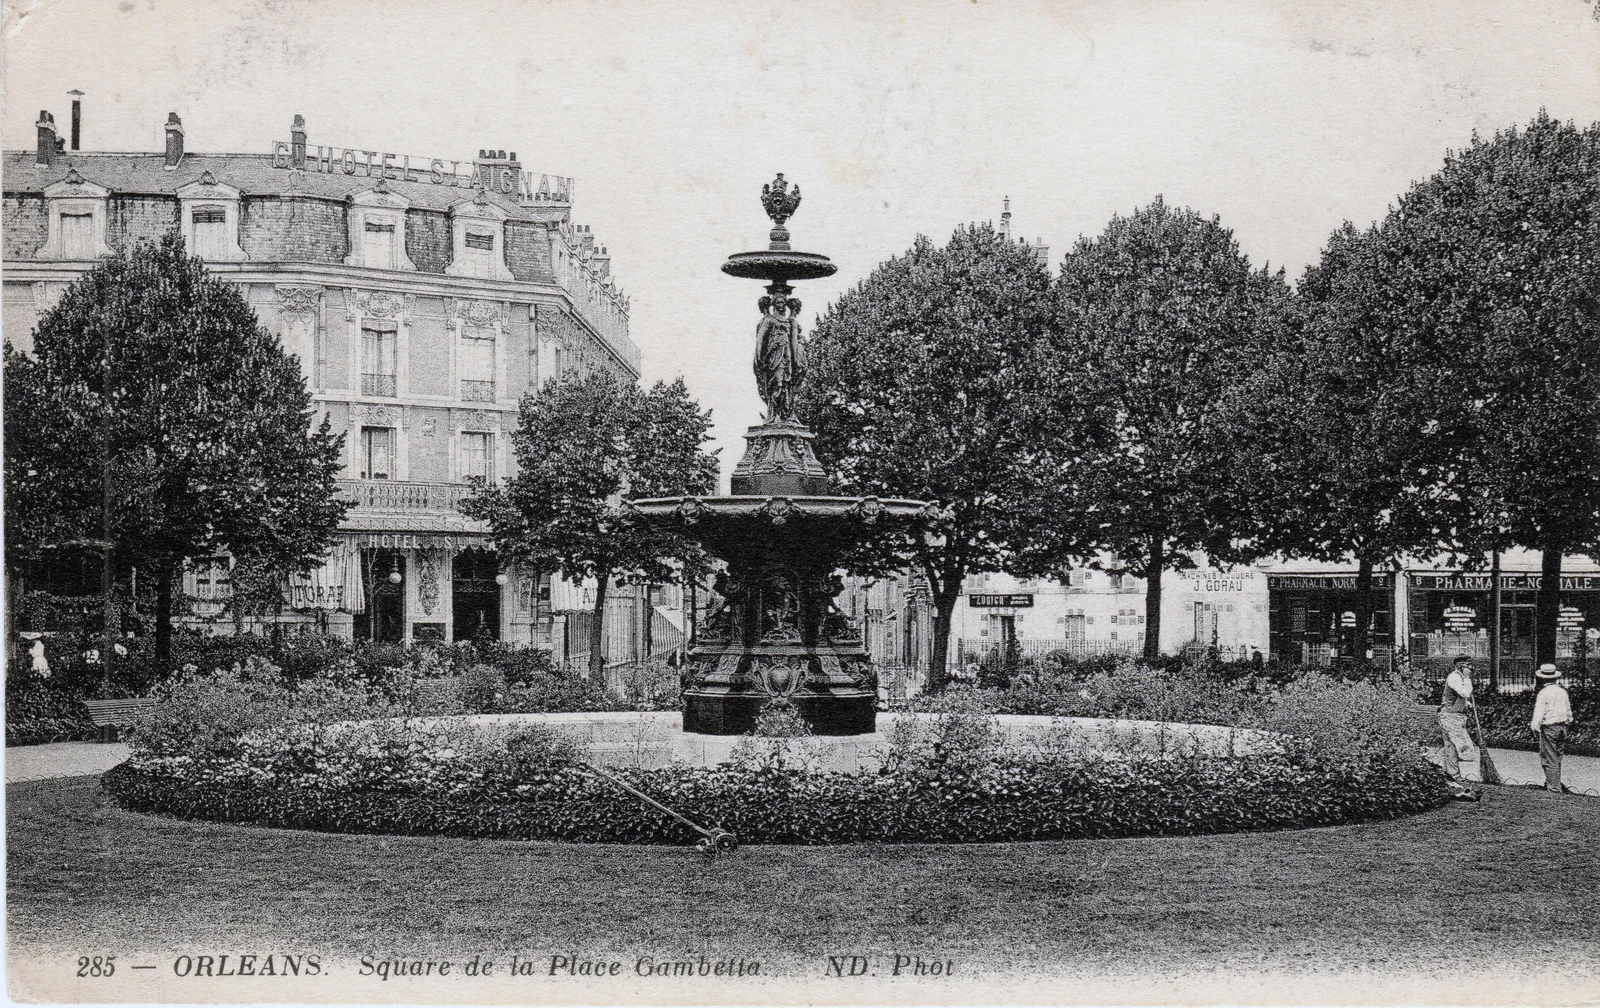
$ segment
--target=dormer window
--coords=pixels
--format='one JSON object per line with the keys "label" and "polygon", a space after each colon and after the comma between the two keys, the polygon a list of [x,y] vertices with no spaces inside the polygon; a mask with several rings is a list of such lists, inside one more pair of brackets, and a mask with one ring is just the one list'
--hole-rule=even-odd
{"label": "dormer window", "polygon": [[86,180],[74,169],[69,169],[66,179],[44,188],[48,217],[46,242],[35,254],[36,258],[50,260],[89,260],[113,254],[106,241],[109,189]]}
{"label": "dormer window", "polygon": [[480,192],[475,198],[451,206],[453,237],[453,260],[445,269],[448,275],[498,280],[512,280],[513,276],[506,265],[504,253],[504,224],[507,214]]}
{"label": "dormer window", "polygon": [[181,211],[180,225],[189,253],[209,263],[244,261],[246,257],[239,243],[239,228],[241,191],[235,187],[221,183],[208,170],[198,181],[184,185],[177,190]]}
{"label": "dormer window", "polygon": [[350,253],[345,260],[345,265],[377,269],[414,271],[416,267],[406,254],[406,213],[410,202],[398,193],[392,192],[381,180],[374,189],[350,196]]}

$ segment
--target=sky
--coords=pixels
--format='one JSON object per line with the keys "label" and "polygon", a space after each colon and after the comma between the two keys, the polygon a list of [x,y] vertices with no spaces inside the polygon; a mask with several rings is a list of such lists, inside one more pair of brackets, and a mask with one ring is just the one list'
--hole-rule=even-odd
{"label": "sky", "polygon": [[1600,0],[1407,0],[1396,2],[1118,0],[1102,3],[971,0],[809,0],[800,3],[483,0],[6,0],[1,131],[6,149],[32,149],[36,112],[48,107],[64,127],[71,88],[84,91],[84,150],[162,150],[166,112],[180,112],[192,152],[270,152],[297,112],[306,117],[309,143],[465,160],[482,148],[515,150],[527,170],[577,178],[573,220],[591,226],[632,302],[631,334],[643,351],[645,381],[681,376],[712,415],[726,473],[761,410],[750,369],[760,284],[719,273],[728,253],[764,248],[768,227],[758,192],[779,171],[802,188],[803,203],[789,226],[795,248],[829,255],[840,267],[834,278],[797,284],[804,323],[922,232],[941,242],[960,224],[998,219],[1003,197],[1011,197],[1015,233],[1050,245],[1052,268],[1073,242],[1156,197],[1222,218],[1253,262],[1284,266],[1296,278],[1341,221],[1373,222],[1409,184],[1437,169],[1447,149],[1547,112],[1585,124],[1600,119]]}

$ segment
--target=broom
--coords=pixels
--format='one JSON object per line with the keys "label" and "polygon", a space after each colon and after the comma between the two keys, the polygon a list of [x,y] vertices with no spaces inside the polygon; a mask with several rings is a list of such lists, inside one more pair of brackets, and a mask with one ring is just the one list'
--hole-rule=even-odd
{"label": "broom", "polygon": [[1502,785],[1503,781],[1491,756],[1487,744],[1487,740],[1482,728],[1475,700],[1470,704],[1477,735],[1477,739],[1480,755],[1480,775],[1483,783],[1493,785]]}

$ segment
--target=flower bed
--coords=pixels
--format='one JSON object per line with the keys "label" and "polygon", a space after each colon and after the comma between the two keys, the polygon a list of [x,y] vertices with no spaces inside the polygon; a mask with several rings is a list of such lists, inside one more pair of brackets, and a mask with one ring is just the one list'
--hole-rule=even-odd
{"label": "flower bed", "polygon": [[[1020,757],[977,738],[972,721],[953,718],[926,738],[895,739],[879,772],[817,772],[805,765],[803,746],[753,746],[722,766],[614,770],[636,787],[696,820],[734,830],[745,843],[980,842],[1255,831],[1390,818],[1431,808],[1449,799],[1444,776],[1417,758],[1397,755],[1362,760],[1332,759],[1304,747],[1246,756],[1135,758],[1058,751]],[[339,727],[300,724],[250,734],[224,755],[137,755],[105,776],[103,785],[128,809],[185,817],[330,831],[590,842],[683,843],[694,838],[685,827],[600,780],[574,761],[577,754],[553,732],[525,728],[501,735],[394,721]]]}

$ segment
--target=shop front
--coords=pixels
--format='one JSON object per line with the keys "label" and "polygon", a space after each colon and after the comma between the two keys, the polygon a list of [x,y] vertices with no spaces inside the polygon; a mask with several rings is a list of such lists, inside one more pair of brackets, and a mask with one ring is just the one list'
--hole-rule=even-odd
{"label": "shop front", "polygon": [[1274,659],[1323,668],[1362,657],[1386,662],[1393,650],[1394,574],[1374,572],[1369,629],[1369,655],[1357,656],[1359,597],[1356,573],[1267,574],[1270,646]]}
{"label": "shop front", "polygon": [[[1466,655],[1483,667],[1490,657],[1490,637],[1493,630],[1491,576],[1485,573],[1419,572],[1408,576],[1409,646],[1412,661],[1436,672],[1458,656]],[[1536,602],[1542,579],[1537,573],[1504,573],[1500,575],[1500,651],[1502,676],[1509,681],[1531,680],[1538,629]],[[1558,663],[1587,670],[1591,651],[1600,650],[1600,575],[1563,575],[1556,638]]]}

